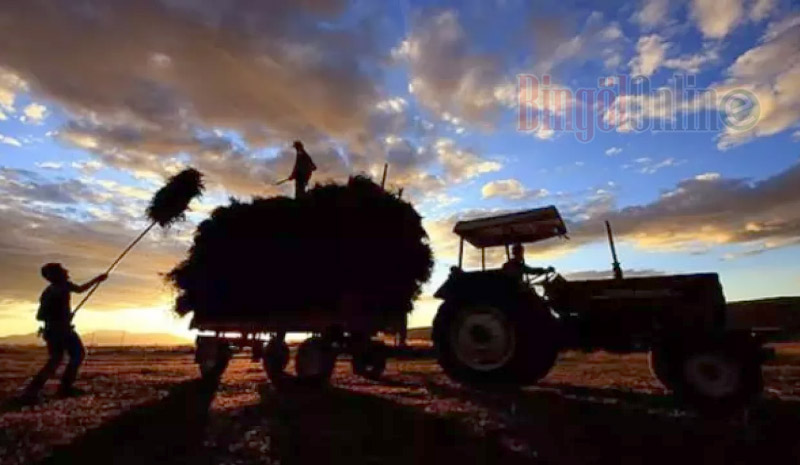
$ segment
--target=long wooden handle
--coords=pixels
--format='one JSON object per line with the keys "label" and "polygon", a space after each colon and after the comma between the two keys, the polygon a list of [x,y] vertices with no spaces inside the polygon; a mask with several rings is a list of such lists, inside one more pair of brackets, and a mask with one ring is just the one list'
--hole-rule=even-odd
{"label": "long wooden handle", "polygon": [[623,275],[621,267],[618,259],[615,245],[613,235],[609,221],[605,221],[606,230],[613,261],[612,264],[613,274],[615,279],[623,279]]}
{"label": "long wooden handle", "polygon": [[[111,273],[132,248],[157,224],[153,222],[139,234],[122,252],[106,271],[105,274]],[[73,318],[80,308],[84,305],[97,289],[101,283],[97,281],[91,288],[86,295],[80,302],[72,313]]]}

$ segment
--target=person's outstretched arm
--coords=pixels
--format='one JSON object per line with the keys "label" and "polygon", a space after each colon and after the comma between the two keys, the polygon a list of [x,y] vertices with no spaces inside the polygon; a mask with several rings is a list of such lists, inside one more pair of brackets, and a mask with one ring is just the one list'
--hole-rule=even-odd
{"label": "person's outstretched arm", "polygon": [[108,278],[108,274],[101,274],[89,281],[81,285],[77,285],[73,283],[70,283],[70,291],[77,293],[81,293],[85,292],[94,285],[104,281]]}

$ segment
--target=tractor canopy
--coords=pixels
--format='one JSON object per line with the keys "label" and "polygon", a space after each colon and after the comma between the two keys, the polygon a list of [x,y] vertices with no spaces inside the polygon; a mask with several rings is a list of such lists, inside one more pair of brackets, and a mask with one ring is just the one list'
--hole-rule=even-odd
{"label": "tractor canopy", "polygon": [[566,236],[566,227],[556,207],[548,206],[519,212],[458,222],[454,228],[454,233],[474,246],[480,248],[499,246],[516,243],[529,243],[543,240],[558,236]]}

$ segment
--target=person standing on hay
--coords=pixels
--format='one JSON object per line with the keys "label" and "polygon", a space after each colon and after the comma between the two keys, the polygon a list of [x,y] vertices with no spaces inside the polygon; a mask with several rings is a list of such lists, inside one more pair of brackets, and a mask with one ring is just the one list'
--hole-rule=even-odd
{"label": "person standing on hay", "polygon": [[312,174],[317,168],[309,155],[305,150],[301,141],[298,140],[294,142],[293,146],[296,150],[296,158],[293,170],[290,176],[287,180],[295,180],[295,200],[304,197],[306,193],[306,189]]}
{"label": "person standing on hay", "polygon": [[78,395],[82,392],[73,387],[80,366],[85,356],[85,349],[79,336],[72,325],[71,292],[82,293],[107,279],[108,274],[102,274],[80,286],[70,281],[69,272],[58,263],[48,263],[41,268],[41,274],[50,283],[41,295],[36,319],[44,322],[43,336],[46,342],[49,358],[46,363],[25,388],[22,399],[29,403],[35,402],[48,379],[52,377],[61,363],[65,352],[69,355],[69,361],[62,377],[59,395],[65,397]]}

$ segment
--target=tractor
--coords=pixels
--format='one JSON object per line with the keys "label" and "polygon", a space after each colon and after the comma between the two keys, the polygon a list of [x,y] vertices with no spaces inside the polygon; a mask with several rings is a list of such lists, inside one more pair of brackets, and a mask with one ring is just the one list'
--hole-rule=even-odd
{"label": "tractor", "polygon": [[[762,391],[761,363],[772,354],[763,345],[763,335],[752,329],[732,329],[726,325],[726,302],[718,275],[714,273],[636,277],[625,278],[616,256],[610,225],[606,223],[613,259],[613,278],[593,280],[567,280],[550,267],[542,269],[535,275],[509,273],[506,269],[486,269],[486,248],[503,247],[509,260],[509,247],[516,244],[533,243],[567,235],[566,226],[555,206],[458,222],[453,231],[460,239],[458,265],[451,268],[448,279],[434,294],[443,301],[434,319],[432,335],[439,363],[448,375],[459,382],[482,386],[534,384],[543,378],[556,363],[559,352],[564,350],[601,351],[623,354],[647,351],[652,374],[682,401],[698,409],[723,410],[744,406]],[[477,270],[464,270],[464,242],[481,250],[481,267]]]}

